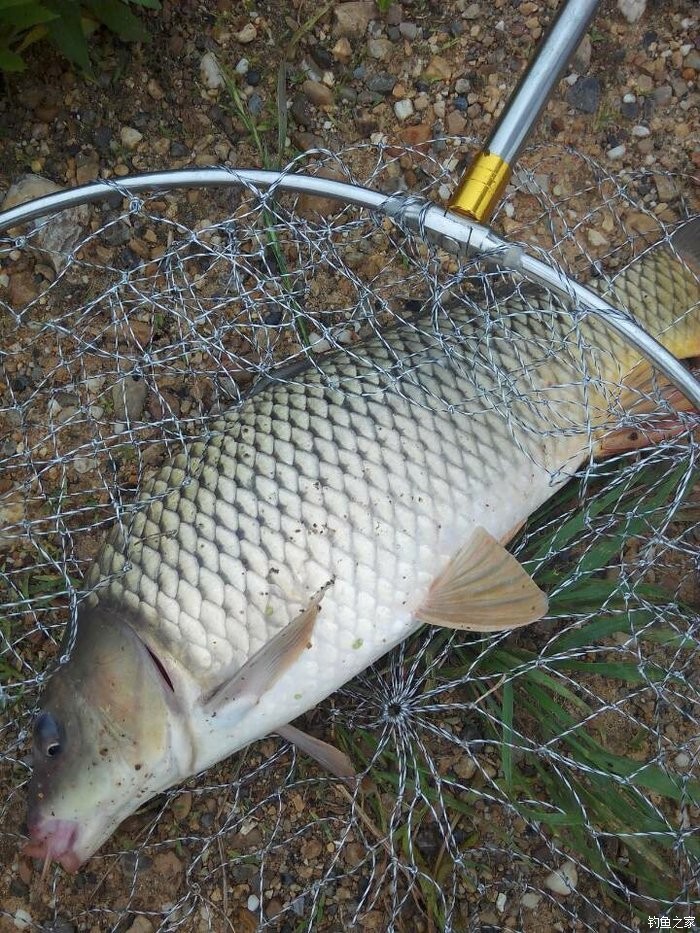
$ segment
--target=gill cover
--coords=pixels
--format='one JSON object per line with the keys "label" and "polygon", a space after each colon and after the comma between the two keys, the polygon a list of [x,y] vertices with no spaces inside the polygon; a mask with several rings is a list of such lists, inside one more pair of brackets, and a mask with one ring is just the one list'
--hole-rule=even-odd
{"label": "gill cover", "polygon": [[[80,613],[75,645],[68,662],[56,671],[46,688],[34,732],[34,771],[29,787],[28,823],[30,840],[26,850],[30,855],[61,860],[63,864],[77,865],[94,852],[120,822],[149,797],[178,778],[177,763],[172,753],[172,726],[179,713],[174,692],[149,650],[124,618],[125,610],[100,605]],[[64,828],[67,824],[75,829],[70,835]]]}

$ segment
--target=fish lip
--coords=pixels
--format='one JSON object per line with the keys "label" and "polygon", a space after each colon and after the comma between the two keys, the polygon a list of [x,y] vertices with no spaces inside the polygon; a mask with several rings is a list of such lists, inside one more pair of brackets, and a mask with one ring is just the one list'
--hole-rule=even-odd
{"label": "fish lip", "polygon": [[77,822],[69,820],[52,819],[40,820],[30,822],[28,829],[29,840],[24,844],[22,851],[25,855],[43,860],[47,863],[54,861],[58,863],[69,873],[76,873],[84,861],[75,851],[75,846],[79,833],[80,826]]}

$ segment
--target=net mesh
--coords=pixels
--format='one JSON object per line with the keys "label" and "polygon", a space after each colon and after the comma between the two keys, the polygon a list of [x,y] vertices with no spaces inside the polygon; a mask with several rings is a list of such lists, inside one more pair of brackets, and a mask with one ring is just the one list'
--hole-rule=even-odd
{"label": "net mesh", "polygon": [[[547,618],[512,635],[477,636],[425,629],[305,716],[305,728],[346,748],[364,779],[350,791],[278,738],[269,737],[152,801],[129,819],[75,878],[53,868],[43,882],[20,852],[32,717],[42,685],[82,596],[81,582],[109,526],[127,517],[142,479],[266,375],[300,382],[327,352],[361,353],[363,337],[391,326],[412,326],[426,307],[441,321],[432,331],[437,350],[492,377],[491,402],[517,420],[513,383],[487,339],[495,323],[516,305],[541,316],[541,352],[561,354],[585,339],[574,318],[568,331],[546,324],[562,314],[559,299],[477,257],[460,257],[411,233],[398,221],[316,197],[257,191],[252,186],[134,194],[124,181],[105,202],[10,231],[0,242],[0,852],[0,925],[40,924],[51,930],[335,930],[640,929],[652,918],[693,919],[698,906],[698,715],[700,518],[692,414],[679,416],[666,436],[572,471],[571,481],[534,515],[513,547],[551,599]],[[604,281],[671,234],[694,210],[687,177],[647,172],[614,176],[576,151],[543,147],[527,153],[493,224],[510,240],[542,253],[577,279]],[[449,145],[438,155],[383,146],[310,153],[290,167],[391,192],[404,189],[443,201],[462,167],[465,151]],[[481,325],[484,337],[463,350],[448,329],[455,307]],[[552,430],[593,435],[590,418],[554,421]],[[591,347],[583,378],[596,383],[596,357],[612,347]],[[669,403],[653,382],[647,391],[668,417]],[[557,395],[539,401],[557,412]]]}

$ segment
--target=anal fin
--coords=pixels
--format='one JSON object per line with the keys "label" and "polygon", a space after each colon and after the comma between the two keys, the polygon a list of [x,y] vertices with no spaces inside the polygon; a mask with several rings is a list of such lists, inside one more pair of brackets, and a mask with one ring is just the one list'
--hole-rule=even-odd
{"label": "anal fin", "polygon": [[331,773],[342,780],[353,782],[357,779],[357,774],[348,756],[338,748],[306,733],[291,725],[286,725],[276,730],[278,734],[315,760]]}
{"label": "anal fin", "polygon": [[548,603],[546,595],[534,582],[514,556],[484,529],[479,527],[434,582],[425,602],[416,613],[416,618],[425,623],[468,631],[495,631],[513,628],[533,622],[545,615]]}

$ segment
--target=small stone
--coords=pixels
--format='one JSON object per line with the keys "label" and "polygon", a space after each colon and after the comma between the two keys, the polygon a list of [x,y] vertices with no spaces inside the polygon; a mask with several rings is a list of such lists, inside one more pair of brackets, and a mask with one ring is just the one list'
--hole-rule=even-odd
{"label": "small stone", "polygon": [[700,72],[700,51],[693,49],[685,56],[683,63],[684,67],[693,69],[696,72]]}
{"label": "small stone", "polygon": [[325,85],[319,82],[311,80],[306,80],[302,85],[301,89],[304,94],[311,103],[318,107],[323,107],[332,105],[334,101],[333,92]]}
{"label": "small stone", "polygon": [[257,29],[253,23],[247,23],[235,36],[237,41],[242,44],[249,44],[257,38]]}
{"label": "small stone", "polygon": [[250,68],[250,64],[248,58],[242,57],[237,64],[235,68],[236,73],[242,75],[246,75]]}
{"label": "small stone", "polygon": [[347,38],[343,36],[336,42],[331,51],[334,58],[342,64],[346,64],[352,59],[352,48]]}
{"label": "small stone", "polygon": [[334,31],[337,36],[351,38],[361,38],[366,32],[370,22],[376,16],[376,8],[374,0],[349,0],[351,1],[338,4],[334,10],[335,24]]}
{"label": "small stone", "polygon": [[595,76],[586,76],[578,79],[574,85],[567,92],[567,102],[575,109],[584,113],[595,113],[599,105],[602,91],[600,82]]}
{"label": "small stone", "polygon": [[247,900],[247,908],[249,912],[254,912],[258,910],[260,903],[259,897],[252,893]]}
{"label": "small stone", "polygon": [[396,78],[392,75],[386,72],[380,72],[367,80],[367,87],[372,92],[384,95],[390,94],[396,84]]}
{"label": "small stone", "polygon": [[172,141],[170,144],[169,151],[170,156],[174,158],[183,158],[188,156],[190,152],[189,148],[180,142],[176,141]]}
{"label": "small stone", "polygon": [[173,852],[162,852],[155,855],[153,859],[153,868],[155,872],[165,877],[174,877],[180,874],[183,870],[183,864],[180,858]]}
{"label": "small stone", "polygon": [[646,6],[646,0],[617,0],[617,4],[618,8],[628,23],[633,24],[639,21],[645,10]]}
{"label": "small stone", "polygon": [[380,61],[384,60],[390,56],[393,47],[391,42],[385,38],[372,38],[367,43],[367,51],[370,57]]}
{"label": "small stone", "polygon": [[430,60],[423,74],[429,80],[439,80],[450,81],[452,74],[452,66],[444,57],[437,55]]}
{"label": "small stone", "polygon": [[673,94],[672,86],[665,84],[655,88],[651,96],[658,106],[666,106],[671,102]]}
{"label": "small stone", "polygon": [[598,231],[594,229],[589,229],[587,232],[587,238],[590,245],[594,247],[604,247],[610,245],[606,237]]}
{"label": "small stone", "polygon": [[475,20],[481,18],[482,14],[481,7],[479,3],[470,3],[464,11],[463,16],[466,20]]}
{"label": "small stone", "polygon": [[147,84],[147,91],[149,95],[155,100],[162,100],[165,95],[163,90],[160,86],[156,80],[151,78]]}
{"label": "small stone", "polygon": [[622,144],[612,148],[607,151],[607,157],[612,160],[619,160],[624,156],[626,152],[626,148],[624,144]]}
{"label": "small stone", "polygon": [[555,893],[564,896],[568,895],[575,891],[578,880],[577,870],[575,864],[571,861],[566,861],[559,869],[552,872],[548,875],[544,882],[547,887]]}
{"label": "small stone", "polygon": [[[630,120],[638,119],[639,113],[639,107],[633,95],[625,95],[620,106],[620,112],[623,117]],[[632,97],[631,101],[625,98]]]}
{"label": "small stone", "polygon": [[632,127],[631,132],[632,135],[638,138],[644,138],[649,136],[651,132],[649,128],[642,125],[636,125]]}
{"label": "small stone", "polygon": [[256,92],[251,95],[247,104],[249,112],[254,116],[259,116],[262,112],[264,108],[264,101],[261,95]]}
{"label": "small stone", "polygon": [[185,819],[191,811],[193,798],[192,792],[184,791],[177,796],[172,802],[170,806],[172,813],[178,821]]}
{"label": "small stone", "polygon": [[16,928],[22,930],[26,929],[33,925],[32,918],[28,911],[18,907],[13,917],[13,923]]}
{"label": "small stone", "polygon": [[400,132],[400,138],[408,147],[419,147],[425,144],[431,138],[431,127],[426,124],[415,124],[403,128]]}
{"label": "small stone", "polygon": [[448,114],[446,122],[446,130],[449,135],[457,136],[463,133],[467,125],[467,121],[463,115],[456,110],[453,110]]}
{"label": "small stone", "polygon": [[684,752],[679,752],[674,759],[674,763],[677,768],[682,771],[686,771],[690,767],[691,761],[691,757],[688,753]]}
{"label": "small stone", "polygon": [[571,63],[574,71],[584,75],[589,69],[592,55],[592,43],[587,33],[582,40],[573,56]]}
{"label": "small stone", "polygon": [[82,456],[77,455],[73,461],[73,467],[76,473],[83,475],[93,471],[97,468],[98,464],[96,459],[92,457]]}
{"label": "small stone", "polygon": [[462,95],[470,93],[471,88],[471,83],[468,79],[464,78],[459,78],[455,83],[455,91],[458,95]]}
{"label": "small stone", "polygon": [[217,90],[224,86],[225,80],[217,59],[213,52],[207,52],[202,58],[200,62],[200,74],[202,82],[207,89],[212,90]]}
{"label": "small stone", "polygon": [[414,107],[412,101],[409,99],[404,99],[397,101],[394,105],[394,111],[397,118],[402,122],[414,114]]}
{"label": "small stone", "polygon": [[256,69],[250,69],[246,74],[246,82],[249,86],[254,87],[258,86],[260,82],[261,78],[261,73]]}
{"label": "small stone", "polygon": [[143,138],[143,134],[133,127],[125,126],[120,131],[120,138],[123,145],[126,149],[131,150],[135,149],[138,144]]}
{"label": "small stone", "polygon": [[496,902],[496,908],[499,913],[504,913],[507,900],[506,893],[501,892],[497,895]]}
{"label": "small stone", "polygon": [[659,200],[668,203],[674,201],[679,195],[679,190],[672,176],[658,173],[654,175],[654,180]]}
{"label": "small stone", "polygon": [[414,41],[418,36],[419,28],[416,24],[408,22],[401,22],[398,27],[400,35],[405,39],[409,41]]}
{"label": "small stone", "polygon": [[130,375],[125,377],[118,383],[113,386],[112,395],[115,418],[121,422],[138,420],[143,412],[148,390],[146,382],[143,378]]}
{"label": "small stone", "polygon": [[538,906],[541,900],[541,896],[534,892],[526,892],[521,899],[521,903],[524,908],[532,910]]}

